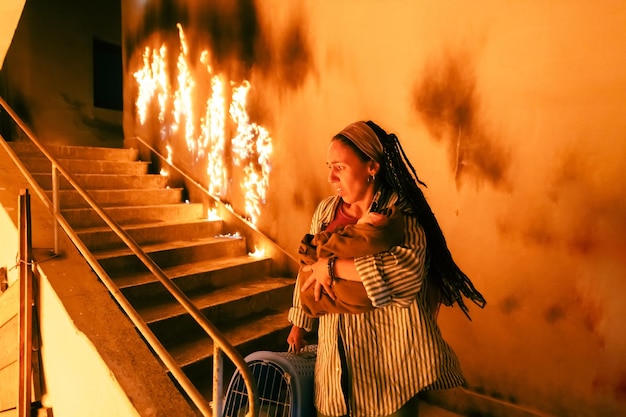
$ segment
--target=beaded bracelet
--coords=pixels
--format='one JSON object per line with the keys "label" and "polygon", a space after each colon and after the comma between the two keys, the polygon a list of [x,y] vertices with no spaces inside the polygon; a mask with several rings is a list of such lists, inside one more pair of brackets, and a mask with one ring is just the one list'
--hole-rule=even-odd
{"label": "beaded bracelet", "polygon": [[335,265],[337,258],[333,257],[332,257],[328,259],[327,267],[328,269],[328,274],[330,278],[332,283],[334,283],[335,282],[337,278],[335,274]]}

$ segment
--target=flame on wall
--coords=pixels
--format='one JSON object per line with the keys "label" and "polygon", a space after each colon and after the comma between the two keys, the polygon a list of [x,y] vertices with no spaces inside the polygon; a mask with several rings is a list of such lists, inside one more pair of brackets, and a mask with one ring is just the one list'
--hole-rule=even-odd
{"label": "flame on wall", "polygon": [[[227,76],[214,72],[210,50],[201,50],[197,63],[193,61],[182,25],[177,24],[180,47],[177,55],[174,79],[168,69],[168,47],[164,44],[157,48],[145,47],[142,57],[142,67],[133,73],[138,89],[137,97],[135,101],[137,118],[142,126],[151,120],[156,105],[159,134],[168,152],[168,161],[172,161],[173,148],[170,142],[179,138],[184,138],[186,149],[196,162],[206,163],[207,186],[208,192],[223,201],[227,200],[233,190],[229,189],[234,170],[238,169],[242,178],[240,191],[244,198],[245,216],[251,223],[256,224],[261,214],[261,206],[265,204],[271,168],[272,139],[267,129],[250,120],[246,107],[247,99],[252,84],[247,80],[239,82],[229,81]],[[207,80],[211,81],[208,97],[202,97],[198,102],[197,97],[202,94],[197,84]],[[194,79],[193,67],[199,63],[202,71],[198,76],[207,78]]]}

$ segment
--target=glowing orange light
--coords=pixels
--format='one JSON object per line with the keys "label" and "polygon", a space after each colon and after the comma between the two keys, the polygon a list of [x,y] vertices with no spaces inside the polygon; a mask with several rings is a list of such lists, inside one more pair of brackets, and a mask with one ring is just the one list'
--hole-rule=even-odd
{"label": "glowing orange light", "polygon": [[240,86],[233,88],[233,94],[229,113],[237,126],[236,136],[232,140],[232,149],[235,165],[243,165],[244,161],[249,161],[243,169],[244,177],[243,183],[245,202],[245,211],[250,217],[250,221],[255,225],[260,215],[260,205],[265,202],[268,185],[269,174],[271,170],[269,156],[272,150],[272,142],[266,129],[250,121],[246,109],[246,101],[250,86],[249,81],[244,81]]}
{"label": "glowing orange light", "polygon": [[[138,86],[136,109],[140,124],[145,124],[151,112],[152,99],[156,97],[159,111],[158,119],[161,124],[161,139],[170,140],[173,133],[180,133],[184,137],[187,149],[196,161],[201,160],[206,161],[207,186],[209,193],[221,199],[228,200],[229,188],[229,172],[233,165],[241,170],[244,178],[241,184],[241,190],[244,197],[245,213],[254,225],[261,215],[261,206],[265,203],[271,168],[272,139],[266,129],[250,121],[246,108],[247,96],[251,86],[247,80],[238,85],[230,82],[221,74],[213,74],[210,51],[202,51],[199,60],[206,68],[211,84],[210,96],[206,100],[206,106],[199,119],[193,105],[195,96],[199,93],[192,75],[188,45],[182,25],[177,24],[180,46],[176,64],[176,87],[171,88],[167,68],[167,49],[164,44],[157,50],[146,47],[142,56],[144,66],[133,74]],[[229,124],[234,125],[235,134],[229,141],[226,134]],[[167,162],[172,162],[172,148],[168,143],[166,147],[168,152]],[[233,161],[226,161],[227,150],[231,151]],[[164,168],[160,174],[169,175],[168,170]]]}
{"label": "glowing orange light", "polygon": [[191,75],[188,60],[188,47],[182,26],[177,23],[177,28],[179,29],[180,51],[177,62],[178,77],[177,75],[178,87],[174,94],[174,115],[175,123],[172,127],[175,131],[180,129],[181,124],[184,124],[184,134],[186,141],[188,150],[194,153],[196,149],[194,122],[194,115],[192,99],[194,90],[195,83]]}
{"label": "glowing orange light", "polygon": [[225,83],[224,78],[218,75],[214,75],[210,63],[208,51],[203,51],[200,61],[207,66],[207,71],[211,76],[211,95],[207,100],[205,117],[204,115],[201,125],[201,135],[200,142],[202,146],[198,154],[202,155],[206,150],[207,158],[208,192],[212,194],[221,197],[225,197],[227,193],[227,186],[228,182],[225,161],[226,140],[225,135],[226,116]]}
{"label": "glowing orange light", "polygon": [[[170,145],[169,144],[165,146],[168,154],[167,156],[167,160],[169,164],[172,164],[172,149]],[[168,168],[164,167],[162,167],[160,171],[160,175],[165,176],[169,176],[169,171],[168,169],[170,165],[168,165]]]}
{"label": "glowing orange light", "polygon": [[265,255],[265,250],[261,248],[255,247],[255,251],[253,252],[248,253],[248,255],[253,257],[260,258],[264,257]]}
{"label": "glowing orange light", "polygon": [[218,214],[217,209],[213,208],[212,209],[208,209],[207,214],[207,219],[210,220],[216,221],[221,219]]}
{"label": "glowing orange light", "polygon": [[166,50],[164,46],[157,50],[153,50],[146,46],[142,56],[144,66],[133,74],[139,86],[139,90],[136,102],[137,111],[141,125],[144,124],[147,118],[149,107],[153,97],[156,95],[158,99],[159,109],[159,121],[164,122],[167,100],[169,96],[169,83],[165,64]]}

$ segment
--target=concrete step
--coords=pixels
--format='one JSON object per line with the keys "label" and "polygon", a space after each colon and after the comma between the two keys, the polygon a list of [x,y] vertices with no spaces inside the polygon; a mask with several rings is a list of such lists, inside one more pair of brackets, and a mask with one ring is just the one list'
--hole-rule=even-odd
{"label": "concrete step", "polygon": [[[272,306],[273,310],[286,310],[291,301],[295,280],[286,278],[275,278],[255,275],[255,277],[237,284],[196,295],[188,296],[194,305],[200,310],[209,321],[219,328],[230,327],[233,323],[248,317],[258,317],[268,310],[268,306]],[[166,348],[189,338],[201,331],[199,326],[180,304],[173,300],[165,300],[160,303],[138,308],[137,311],[150,327],[153,332],[161,341]]]}
{"label": "concrete step", "polygon": [[[231,322],[221,327],[220,330],[224,336],[237,350],[244,357],[257,350],[258,346],[263,346],[271,351],[287,351],[287,336],[292,326],[287,319],[288,311],[267,311],[264,315],[249,316],[241,320]],[[204,372],[212,367],[210,363],[213,357],[213,340],[206,335],[194,338],[186,338],[175,344],[170,345],[168,349],[178,364],[188,372],[190,367],[204,368]]]}
{"label": "concrete step", "polygon": [[[105,173],[109,174],[134,175],[143,175],[148,173],[149,162],[135,161],[119,161],[101,160],[79,159],[58,159],[58,163],[71,174],[100,174]],[[21,160],[25,167],[32,173],[46,173],[51,172],[51,163],[46,157],[22,157]]]}
{"label": "concrete step", "polygon": [[[220,329],[225,338],[230,342],[243,357],[258,350],[259,346],[263,346],[263,350],[278,351],[286,351],[288,347],[286,340],[291,328],[287,318],[288,310],[276,311],[269,311],[262,315],[250,316],[238,321],[229,323],[227,327]],[[212,362],[214,346],[212,339],[207,336],[202,335],[192,339],[187,338],[168,348],[172,356],[190,378],[195,381],[200,392],[204,394],[207,399],[211,399],[212,375]],[[235,369],[230,361],[224,358],[224,382],[226,386]]]}
{"label": "concrete step", "polygon": [[[144,206],[110,207],[105,209],[107,214],[120,225],[141,224],[156,222],[165,222],[176,218],[178,221],[189,220],[197,220],[207,217],[202,204],[182,204],[169,204]],[[98,214],[92,208],[77,208],[73,209],[62,209],[61,213],[73,228],[81,228],[103,226],[106,224]]]}
{"label": "concrete step", "polygon": [[[137,244],[141,245],[180,240],[181,235],[191,239],[196,239],[204,237],[212,237],[221,234],[223,227],[223,222],[219,220],[197,219],[198,220],[176,221],[171,221],[129,225],[122,227],[125,231]],[[109,249],[113,249],[121,246],[125,246],[117,235],[107,226],[101,227],[89,227],[75,230],[83,242],[90,250],[95,251]]]}
{"label": "concrete step", "polygon": [[[80,186],[87,190],[98,189],[144,189],[165,188],[167,185],[168,178],[157,174],[133,175],[126,175],[120,174],[116,175],[106,174],[73,174],[72,176]],[[36,182],[45,190],[52,190],[52,173],[34,173],[32,175]],[[74,188],[70,184],[64,177],[60,176],[59,181],[59,188],[63,190],[69,190]]]}
{"label": "concrete step", "polygon": [[[117,161],[136,161],[138,157],[138,150],[134,149],[76,146],[42,144],[46,149],[57,158],[70,159],[68,158],[83,159],[106,160]],[[32,156],[42,156],[41,151],[29,140],[27,141],[16,141],[8,142],[16,154],[21,157]]]}
{"label": "concrete step", "polygon": [[[265,276],[269,274],[271,259],[244,255],[206,260],[163,268],[164,273],[186,294],[198,294],[233,285],[247,280],[256,275]],[[154,300],[166,299],[168,293],[158,279],[150,272],[141,272],[143,273],[128,274],[115,279],[115,283],[129,301],[138,307],[144,306]]]}
{"label": "concrete step", "polygon": [[[140,190],[128,189],[106,190],[89,190],[88,193],[93,198],[103,207],[124,206],[133,206],[152,205],[156,203],[163,204],[173,204],[182,202],[182,189],[178,188],[166,188],[158,189],[153,189]],[[90,206],[77,191],[71,190],[62,190],[59,192],[60,204],[61,209],[76,208],[83,208]],[[53,200],[52,191],[47,191],[48,199]]]}
{"label": "concrete step", "polygon": [[[246,239],[236,235],[224,235],[224,230],[231,230],[221,221],[209,221],[204,204],[183,204],[184,190],[168,188],[168,178],[160,175],[149,174],[149,164],[138,160],[137,150],[78,147],[46,146],[74,178],[163,270],[243,356],[258,350],[286,350],[286,340],[290,327],[287,317],[296,277],[270,277],[272,259],[249,256]],[[202,392],[211,392],[213,343],[211,339],[137,257],[82,199],[65,178],[59,177],[62,214],[136,310],[142,315],[156,335]],[[42,188],[52,190],[51,166],[34,147],[14,143],[14,148]]]}
{"label": "concrete step", "polygon": [[[163,268],[189,263],[230,256],[241,256],[246,254],[246,244],[245,239],[238,237],[210,237],[201,239],[189,240],[182,240],[170,242],[143,245],[142,248],[156,264]],[[111,277],[115,279],[134,272],[147,271],[145,265],[127,248],[125,248],[94,252],[94,256]]]}

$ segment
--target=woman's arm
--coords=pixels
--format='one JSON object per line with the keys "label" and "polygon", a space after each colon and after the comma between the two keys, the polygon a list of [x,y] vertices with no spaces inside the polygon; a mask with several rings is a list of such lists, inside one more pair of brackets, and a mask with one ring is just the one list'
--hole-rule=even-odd
{"label": "woman's arm", "polygon": [[[354,258],[354,265],[374,306],[379,307],[394,304],[401,306],[408,306],[422,287],[423,281],[427,273],[426,261],[426,238],[423,230],[414,216],[405,216],[405,234],[403,244],[392,247],[389,251],[381,252],[377,254]],[[351,273],[347,268],[346,273]]]}
{"label": "woman's arm", "polygon": [[[289,311],[288,316],[288,320],[296,327],[309,331],[313,328],[314,320],[317,320],[306,315],[302,308],[300,293],[301,283],[298,281],[303,278],[298,274],[294,290],[293,297],[292,306]],[[327,221],[330,214],[334,209],[337,199],[336,197],[329,197],[322,201],[317,207],[313,215],[309,232],[312,234],[318,233],[321,228],[321,224],[325,221]]]}

